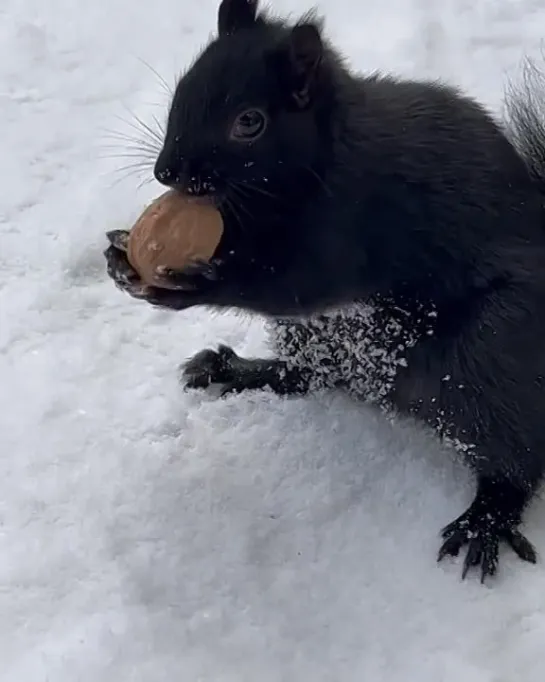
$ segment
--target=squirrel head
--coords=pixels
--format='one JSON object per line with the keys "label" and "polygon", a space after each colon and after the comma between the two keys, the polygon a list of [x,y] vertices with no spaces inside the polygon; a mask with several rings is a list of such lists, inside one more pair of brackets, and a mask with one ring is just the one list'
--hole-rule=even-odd
{"label": "squirrel head", "polygon": [[258,10],[258,0],[222,0],[218,10],[217,33],[178,82],[169,110],[164,144],[155,164],[154,175],[160,183],[190,194],[210,195],[220,202],[224,199],[235,204],[241,204],[241,215],[247,202],[284,200],[287,193],[301,192],[317,183],[317,167],[327,145],[327,118],[331,100],[331,70],[328,66],[328,54],[323,41],[320,21],[311,14],[291,26]]}

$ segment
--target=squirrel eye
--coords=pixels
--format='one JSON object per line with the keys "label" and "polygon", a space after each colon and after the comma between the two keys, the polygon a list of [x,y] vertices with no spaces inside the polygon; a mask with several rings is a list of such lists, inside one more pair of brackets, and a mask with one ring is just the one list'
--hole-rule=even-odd
{"label": "squirrel eye", "polygon": [[250,109],[239,114],[235,120],[230,133],[230,138],[235,141],[242,142],[247,142],[254,141],[260,137],[264,132],[267,126],[267,119],[264,113],[257,109]]}

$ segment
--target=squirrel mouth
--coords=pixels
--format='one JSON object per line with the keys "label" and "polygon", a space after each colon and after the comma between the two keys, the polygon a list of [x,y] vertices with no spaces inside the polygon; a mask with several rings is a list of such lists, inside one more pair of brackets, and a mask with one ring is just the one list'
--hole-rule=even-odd
{"label": "squirrel mouth", "polygon": [[225,193],[218,191],[204,191],[196,192],[191,190],[191,189],[179,187],[173,187],[172,189],[179,194],[192,203],[202,205],[212,205],[218,208],[225,202]]}

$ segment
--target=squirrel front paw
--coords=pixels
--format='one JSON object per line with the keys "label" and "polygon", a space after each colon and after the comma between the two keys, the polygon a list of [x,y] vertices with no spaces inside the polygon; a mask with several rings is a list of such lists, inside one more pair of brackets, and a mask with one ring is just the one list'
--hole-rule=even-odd
{"label": "squirrel front paw", "polygon": [[228,384],[233,378],[232,360],[238,357],[232,349],[224,345],[220,345],[217,351],[210,349],[205,349],[196,354],[181,366],[181,377],[187,388],[194,389],[202,389],[214,384]]}

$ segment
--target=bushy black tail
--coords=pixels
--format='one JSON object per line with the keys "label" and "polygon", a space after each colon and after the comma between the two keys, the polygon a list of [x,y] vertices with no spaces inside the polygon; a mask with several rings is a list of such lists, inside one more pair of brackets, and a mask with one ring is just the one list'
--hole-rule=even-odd
{"label": "bushy black tail", "polygon": [[507,131],[510,138],[526,161],[532,175],[539,184],[545,195],[545,73],[539,70],[531,60],[527,60],[524,65],[521,83],[517,85],[510,85],[507,91],[505,104],[507,113]]}

